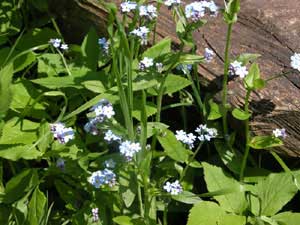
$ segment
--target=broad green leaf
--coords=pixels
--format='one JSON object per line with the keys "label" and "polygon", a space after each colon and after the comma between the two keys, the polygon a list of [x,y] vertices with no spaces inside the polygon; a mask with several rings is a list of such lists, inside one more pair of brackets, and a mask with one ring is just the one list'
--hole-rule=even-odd
{"label": "broad green leaf", "polygon": [[28,216],[27,220],[29,225],[38,224],[43,224],[44,220],[45,221],[47,210],[47,199],[43,193],[43,192],[40,191],[38,187],[37,187],[33,193],[31,199],[29,203]]}
{"label": "broad green leaf", "polygon": [[213,202],[206,201],[202,201],[194,205],[190,212],[188,219],[187,225],[245,225],[246,223],[246,217],[232,214],[227,214],[223,208],[222,208],[217,204]]}
{"label": "broad green leaf", "polygon": [[64,88],[71,87],[79,89],[83,88],[82,87],[82,86],[75,83],[73,78],[69,76],[65,76],[63,77],[50,77],[42,78],[31,80],[31,82],[35,83],[47,88],[52,89]]}
{"label": "broad green leaf", "polygon": [[0,144],[31,144],[37,139],[37,135],[36,133],[39,126],[39,123],[31,122],[33,121],[22,119],[24,120],[17,121],[20,120],[16,117],[15,117],[11,119],[4,125],[2,137],[0,139]]}
{"label": "broad green leaf", "polygon": [[266,81],[262,79],[258,78],[260,79],[256,79],[254,82],[254,86],[255,90],[258,90],[263,89],[266,85]]}
{"label": "broad green leaf", "polygon": [[158,134],[162,132],[168,128],[169,126],[165,124],[157,122],[148,122],[147,125],[147,138],[149,138],[155,134]]}
{"label": "broad green leaf", "polygon": [[249,144],[250,147],[254,149],[263,149],[275,147],[281,146],[283,145],[283,141],[281,139],[271,136],[256,136],[252,138]]}
{"label": "broad green leaf", "polygon": [[[257,190],[256,194],[260,200],[260,211],[261,215],[272,216],[276,214],[286,204],[292,199],[297,192],[297,188],[293,181],[293,176],[289,173],[280,173],[276,174],[271,174],[264,180],[260,182],[256,185],[256,190]],[[258,215],[258,209],[253,212],[256,215]]]}
{"label": "broad green leaf", "polygon": [[40,158],[42,155],[42,153],[36,149],[36,148],[31,145],[14,145],[16,146],[10,145],[0,145],[0,158],[8,159],[9,160],[16,161],[20,159],[31,160]]}
{"label": "broad green leaf", "polygon": [[280,224],[278,225],[299,225],[300,217],[300,213],[286,212],[282,212],[284,213],[280,213],[272,217],[275,220]]}
{"label": "broad green leaf", "polygon": [[130,217],[126,216],[116,216],[118,217],[114,217],[113,220],[116,224],[121,225],[134,225],[132,222]]}
{"label": "broad green leaf", "polygon": [[202,163],[204,170],[204,176],[208,191],[212,192],[224,189],[232,189],[233,193],[227,194],[223,196],[216,196],[214,197],[219,203],[221,207],[225,210],[229,212],[236,213],[242,213],[246,208],[247,204],[244,193],[243,186],[239,182],[235,180],[227,174],[219,167],[213,166],[207,163]]}
{"label": "broad green leaf", "polygon": [[35,54],[31,52],[28,52],[28,53],[17,58],[13,63],[14,67],[14,71],[15,73],[20,71],[24,69],[28,66],[32,64],[36,59]]}
{"label": "broad green leaf", "polygon": [[201,201],[203,201],[198,196],[191,192],[185,191],[183,191],[183,192],[177,195],[172,195],[172,199],[176,200],[176,201],[188,204],[195,204]]}
{"label": "broad green leaf", "polygon": [[235,108],[232,112],[233,117],[239,120],[243,120],[241,121],[249,119],[251,117],[251,113],[250,113],[238,108]]}
{"label": "broad green leaf", "polygon": [[59,54],[45,53],[38,57],[38,73],[43,75],[50,76],[57,76],[61,73],[66,73],[66,70],[63,64],[63,62]]}
{"label": "broad green leaf", "polygon": [[120,174],[119,182],[120,184],[120,191],[122,198],[123,201],[126,207],[129,208],[133,203],[135,199],[136,195],[136,186],[137,186],[135,174],[133,172],[127,171],[121,171]]}
{"label": "broad green leaf", "polygon": [[246,54],[241,54],[236,60],[240,62],[244,65],[248,64],[250,61],[254,61],[255,60],[261,56],[262,55],[258,54],[244,53]]}
{"label": "broad green leaf", "polygon": [[86,67],[90,68],[92,71],[96,71],[97,66],[98,62],[99,53],[98,42],[98,37],[95,29],[93,28],[91,28],[88,33],[85,37],[81,46],[83,58],[86,64]]}
{"label": "broad green leaf", "polygon": [[[143,106],[142,105],[142,100],[137,98],[135,98],[134,101],[134,107],[132,113],[133,117],[140,121],[141,119],[141,111]],[[146,111],[146,116],[148,117],[153,115],[157,112],[157,108],[153,103],[149,102],[147,102],[145,107]]]}
{"label": "broad green leaf", "polygon": [[143,57],[147,57],[155,59],[155,58],[167,53],[169,53],[171,50],[171,39],[169,38],[165,38],[150,48],[149,48],[143,53]]}
{"label": "broad green leaf", "polygon": [[167,130],[163,131],[162,135],[158,135],[157,137],[164,150],[168,156],[176,161],[181,162],[186,162],[188,158],[188,150],[183,147],[182,143],[177,140],[175,136],[170,130],[166,129]]}
{"label": "broad green leaf", "polygon": [[13,73],[13,66],[11,63],[0,70],[0,100],[1,98],[0,105],[0,118],[3,118],[8,110],[12,99],[11,84]]}
{"label": "broad green leaf", "polygon": [[229,147],[228,146],[225,142],[217,139],[215,139],[214,142],[216,149],[220,157],[223,162],[230,170],[236,174],[239,174],[240,172],[241,164],[242,160],[242,156],[238,151],[234,151],[234,149]]}
{"label": "broad green leaf", "polygon": [[40,124],[40,126],[38,132],[38,136],[39,140],[38,144],[38,148],[41,152],[45,153],[50,144],[52,140],[53,139],[51,134],[50,133],[50,126],[48,122],[44,121],[43,120]]}
{"label": "broad green leaf", "polygon": [[220,108],[220,106],[211,99],[209,102],[209,107],[210,109],[208,117],[208,120],[215,120],[221,118],[222,116]]}
{"label": "broad green leaf", "polygon": [[54,30],[47,28],[39,29],[41,28],[36,28],[34,29],[29,31],[25,34],[24,35],[19,42],[16,47],[16,49],[21,50],[26,50],[39,45],[47,44],[51,38],[59,38],[59,35]]}
{"label": "broad green leaf", "polygon": [[[191,81],[190,81],[187,79],[178,75],[170,74],[169,74],[166,79],[165,83],[164,84],[164,94],[171,94],[181,90],[186,87],[190,85],[191,85]],[[147,89],[148,93],[152,95],[156,95],[158,94],[156,90],[152,89]]]}
{"label": "broad green leaf", "polygon": [[87,89],[95,93],[99,93],[100,94],[105,92],[106,90],[106,89],[101,81],[97,80],[92,80],[94,81],[90,80],[92,81],[86,81],[81,84]]}
{"label": "broad green leaf", "polygon": [[244,79],[245,87],[248,89],[253,90],[254,88],[254,84],[255,80],[261,79],[260,78],[260,71],[259,67],[257,63],[253,63],[251,66],[247,75]]}
{"label": "broad green leaf", "polygon": [[6,185],[5,191],[5,195],[3,201],[3,202],[8,204],[14,202],[23,196],[29,191],[36,187],[37,186],[39,181],[38,176],[37,170],[33,169],[27,169],[11,178]]}
{"label": "broad green leaf", "polygon": [[20,12],[20,10],[18,10],[13,1],[1,1],[0,4],[0,33],[3,34],[13,35],[19,32],[21,32],[20,31],[22,24],[22,18]]}

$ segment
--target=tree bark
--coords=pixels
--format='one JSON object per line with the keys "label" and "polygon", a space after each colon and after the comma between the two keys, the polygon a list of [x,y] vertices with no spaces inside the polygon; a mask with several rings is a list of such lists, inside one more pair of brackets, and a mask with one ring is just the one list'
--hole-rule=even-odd
{"label": "tree bark", "polygon": [[[298,17],[300,10],[299,0],[242,0],[241,5],[241,10],[237,24],[234,25],[232,39],[231,57],[235,57],[243,53],[254,53],[262,55],[258,60],[261,70],[262,77],[266,79],[278,74],[291,71],[291,74],[270,81],[265,89],[254,93],[251,97],[251,110],[254,115],[251,121],[251,131],[257,135],[266,135],[271,134],[274,128],[283,128],[287,130],[288,137],[284,140],[285,146],[276,150],[289,156],[300,157],[300,110],[300,73],[292,70],[290,66],[290,56],[300,50],[300,21]],[[94,26],[102,36],[105,35],[107,14],[104,8],[95,0],[49,0],[52,13],[56,16],[67,40],[74,42],[80,42],[90,26]],[[210,17],[206,25],[193,35],[197,41],[197,53],[202,55],[205,47],[209,47],[215,52],[217,57],[211,63],[199,65],[199,73],[203,87],[210,89],[220,89],[222,80],[226,31],[226,26],[220,13],[216,18]],[[175,27],[170,11],[163,5],[159,13],[157,31],[158,38],[171,37],[174,43],[180,43],[176,36]],[[242,81],[238,79],[229,81],[229,101],[233,107],[242,107],[245,94]],[[215,0],[219,6],[223,7],[223,0]],[[120,0],[114,1],[119,5]]]}

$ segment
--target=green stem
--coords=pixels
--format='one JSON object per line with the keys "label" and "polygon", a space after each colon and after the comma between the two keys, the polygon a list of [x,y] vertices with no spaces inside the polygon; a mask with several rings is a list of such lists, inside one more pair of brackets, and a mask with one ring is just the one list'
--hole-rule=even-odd
{"label": "green stem", "polygon": [[[200,109],[200,111],[203,111],[203,104],[201,99],[200,94],[196,86],[194,81],[191,76],[189,72],[187,72],[187,76],[188,78],[191,82],[192,88],[194,95],[195,98],[198,105]],[[206,116],[204,115],[203,115],[204,117]]]}
{"label": "green stem", "polygon": [[57,52],[58,52],[61,58],[66,69],[69,76],[72,76],[72,73],[71,73],[66,61],[65,58],[59,49],[57,47]]}
{"label": "green stem", "polygon": [[283,73],[277,74],[265,80],[267,82],[268,82],[274,79],[287,75],[293,72],[294,71],[288,71]]}
{"label": "green stem", "polygon": [[181,175],[181,178],[180,178],[179,182],[181,182],[186,174],[187,171],[190,166],[191,162],[193,161],[201,148],[204,142],[200,142],[200,143],[197,148],[193,155],[188,161],[187,165],[184,169]]}
{"label": "green stem", "polygon": [[[249,117],[245,122],[245,135],[246,141],[245,146],[245,150],[242,162],[240,174],[240,181],[243,181],[244,177],[244,173],[247,162],[248,157],[250,149],[249,143],[250,141]],[[247,113],[249,113],[249,100],[251,92],[251,90],[247,90],[245,101],[244,111]]]}
{"label": "green stem", "polygon": [[167,220],[168,210],[168,206],[166,203],[164,208],[163,215],[163,225],[167,225],[168,224]]}
{"label": "green stem", "polygon": [[285,163],[280,157],[277,153],[272,150],[270,151],[272,155],[280,165],[282,167],[285,172],[291,172],[291,171],[287,165]]}
{"label": "green stem", "polygon": [[226,45],[225,52],[224,71],[223,83],[222,98],[222,103],[223,111],[222,115],[223,123],[223,128],[224,136],[225,138],[228,134],[227,114],[227,86],[229,71],[229,60],[230,62],[229,53],[231,43],[231,39],[232,29],[233,24],[229,24],[228,27],[227,32]]}

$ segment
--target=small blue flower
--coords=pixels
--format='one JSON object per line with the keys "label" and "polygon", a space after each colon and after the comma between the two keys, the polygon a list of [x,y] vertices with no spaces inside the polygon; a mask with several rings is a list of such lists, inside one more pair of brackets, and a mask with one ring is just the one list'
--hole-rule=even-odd
{"label": "small blue flower", "polygon": [[141,149],[141,147],[139,143],[134,143],[129,141],[125,141],[121,143],[119,147],[120,153],[126,157],[128,159],[126,160],[131,160],[133,158],[134,154],[140,151]]}
{"label": "small blue flower", "polygon": [[88,180],[95,188],[99,188],[103,186],[108,185],[109,187],[113,187],[116,183],[116,176],[114,172],[112,170],[108,169],[103,169],[105,170],[100,170],[92,173],[91,178],[90,176]]}
{"label": "small blue flower", "polygon": [[105,54],[108,54],[109,52],[109,46],[110,44],[105,37],[101,37],[103,38],[98,39],[98,43]]}
{"label": "small blue flower", "polygon": [[183,192],[183,189],[178,180],[176,180],[176,181],[172,183],[168,182],[167,181],[163,188],[164,190],[172,195],[177,195]]}
{"label": "small blue flower", "polygon": [[50,130],[53,134],[54,138],[56,138],[61,144],[65,144],[69,142],[71,140],[75,138],[75,136],[74,132],[72,128],[66,128],[64,124],[62,123],[53,123],[55,124],[50,124]]}

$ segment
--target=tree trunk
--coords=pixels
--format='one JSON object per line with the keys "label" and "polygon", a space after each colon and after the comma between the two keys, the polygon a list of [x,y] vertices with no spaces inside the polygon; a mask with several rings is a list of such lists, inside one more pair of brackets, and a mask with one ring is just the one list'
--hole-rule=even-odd
{"label": "tree trunk", "polygon": [[[241,11],[239,15],[238,23],[234,25],[232,39],[231,57],[235,57],[243,53],[254,53],[262,55],[258,61],[263,79],[269,78],[277,74],[291,71],[291,74],[270,81],[265,89],[254,93],[251,97],[251,109],[254,115],[251,122],[251,129],[254,134],[271,134],[274,128],[286,128],[288,136],[285,140],[285,146],[277,150],[281,152],[294,157],[300,156],[300,124],[300,90],[300,74],[290,68],[290,57],[295,52],[300,51],[300,23],[298,19],[300,8],[299,0],[242,0],[241,5]],[[58,20],[66,39],[75,42],[81,41],[90,26],[94,26],[101,35],[105,35],[107,14],[103,7],[95,0],[50,0],[50,7]],[[213,49],[217,56],[213,62],[199,66],[199,72],[203,86],[207,88],[220,89],[222,80],[226,31],[226,26],[220,13],[216,18],[210,17],[206,25],[194,34],[195,40],[197,40],[198,54],[203,54],[205,46]],[[172,19],[171,12],[163,5],[159,14],[157,32],[159,38],[171,37],[174,43],[178,43],[175,31],[175,25]],[[241,80],[236,79],[229,82],[229,101],[233,107],[242,107],[245,93]],[[215,0],[219,6],[223,7],[223,0]],[[119,0],[114,2],[120,4]]]}

